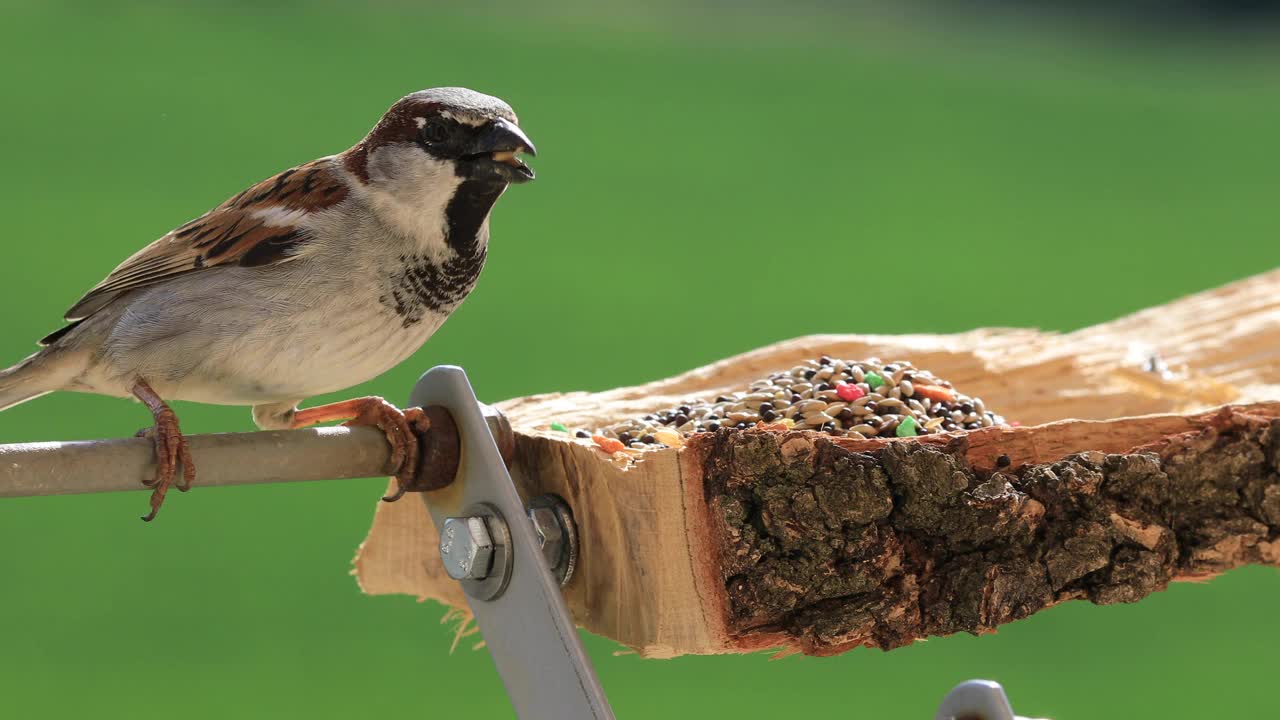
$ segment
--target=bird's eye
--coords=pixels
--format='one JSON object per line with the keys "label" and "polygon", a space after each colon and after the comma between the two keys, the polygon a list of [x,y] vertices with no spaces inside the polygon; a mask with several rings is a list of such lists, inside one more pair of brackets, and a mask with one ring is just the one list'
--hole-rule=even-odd
{"label": "bird's eye", "polygon": [[447,139],[448,135],[448,128],[445,122],[440,119],[431,119],[422,128],[421,135],[424,141],[428,143],[440,143]]}

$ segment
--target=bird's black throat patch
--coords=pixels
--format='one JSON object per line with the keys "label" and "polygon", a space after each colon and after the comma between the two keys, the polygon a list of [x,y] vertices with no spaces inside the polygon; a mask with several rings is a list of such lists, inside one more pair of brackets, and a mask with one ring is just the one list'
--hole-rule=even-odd
{"label": "bird's black throat patch", "polygon": [[476,245],[480,227],[496,202],[506,188],[506,184],[468,180],[460,184],[446,208],[447,243],[461,255],[465,254]]}
{"label": "bird's black throat patch", "polygon": [[403,327],[408,328],[422,321],[426,313],[449,314],[460,304],[475,286],[487,255],[487,245],[479,237],[480,228],[495,202],[505,189],[505,185],[469,181],[461,184],[446,208],[446,243],[455,254],[441,263],[423,255],[402,255],[400,268],[390,278],[388,290],[379,298],[383,305],[394,311],[402,320]]}

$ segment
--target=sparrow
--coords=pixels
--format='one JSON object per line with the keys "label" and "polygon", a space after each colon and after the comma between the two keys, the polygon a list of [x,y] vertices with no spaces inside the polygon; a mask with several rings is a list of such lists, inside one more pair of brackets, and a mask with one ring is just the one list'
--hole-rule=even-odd
{"label": "sparrow", "polygon": [[152,439],[157,459],[147,522],[155,518],[171,485],[186,492],[197,472],[170,400],[251,406],[254,423],[261,429],[290,429],[339,420],[379,427],[389,438],[399,490],[385,501],[400,497],[418,454],[412,427],[421,427],[421,411],[401,411],[378,397],[364,397],[303,409],[298,407],[307,397],[340,391],[374,378],[406,359],[426,342],[475,287],[487,255],[490,211],[509,185],[531,181],[535,174],[517,155],[537,153],[510,106],[500,99],[463,88],[435,88],[412,93],[395,102],[364,138],[345,151],[291,168],[247,188],[203,215],[176,228],[124,261],[65,313],[66,325],[40,341],[41,350],[0,373],[0,411],[57,390],[139,399],[150,410],[154,425],[138,434]]}

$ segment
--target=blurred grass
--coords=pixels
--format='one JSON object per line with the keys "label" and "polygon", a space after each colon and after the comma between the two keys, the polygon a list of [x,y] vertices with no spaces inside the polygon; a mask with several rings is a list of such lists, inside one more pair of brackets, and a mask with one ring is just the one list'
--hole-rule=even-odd
{"label": "blurred grass", "polygon": [[[0,46],[7,79],[0,133],[3,160],[0,363],[20,359],[74,299],[134,249],[257,179],[354,142],[396,97],[421,87],[459,83],[509,99],[539,147],[538,182],[511,190],[496,210],[491,261],[474,296],[413,360],[357,391],[402,399],[421,370],[442,362],[466,365],[483,399],[639,383],[794,335],[816,332],[948,332],[993,325],[1073,329],[1274,267],[1280,74],[1266,47],[1168,35],[1131,38],[951,28],[809,5],[800,15],[758,2],[748,14],[706,5],[698,12],[560,4],[540,9],[493,2],[463,13],[425,5],[15,3],[4,9]],[[155,525],[138,523],[142,494],[1,502],[0,695],[11,716],[359,718],[402,712],[504,717],[510,710],[486,654],[449,649],[440,609],[403,598],[362,598],[345,572],[382,486],[376,482],[198,491],[172,499]],[[1280,635],[1272,610],[1280,584],[1274,572],[1254,568],[1121,607],[1063,606],[985,637],[939,639],[889,654],[861,650],[836,659],[726,657],[644,662],[595,637],[588,644],[620,717],[815,716],[926,717],[952,683],[980,675],[1004,681],[1021,713],[1067,718],[1232,716],[1271,713],[1270,652]],[[56,395],[0,415],[3,441],[120,436],[147,422],[140,406],[91,396]],[[247,409],[181,405],[185,428],[198,432],[249,429]]]}

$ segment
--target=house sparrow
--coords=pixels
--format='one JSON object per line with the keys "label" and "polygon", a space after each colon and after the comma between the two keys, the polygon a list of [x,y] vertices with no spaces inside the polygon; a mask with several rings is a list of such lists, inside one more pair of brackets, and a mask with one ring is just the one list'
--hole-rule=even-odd
{"label": "house sparrow", "polygon": [[487,254],[490,210],[509,184],[530,181],[535,175],[516,155],[536,152],[510,107],[500,99],[462,88],[437,88],[413,93],[396,102],[362,140],[346,151],[292,168],[250,187],[200,217],[178,227],[126,260],[68,311],[65,326],[40,341],[43,349],[0,374],[0,411],[58,389],[140,399],[150,409],[155,425],[142,433],[153,439],[158,460],[147,522],[155,517],[171,484],[187,491],[197,473],[169,399],[252,407],[253,420],[262,429],[296,428],[336,420],[377,426],[387,434],[401,487],[416,464],[417,446],[410,428],[421,412],[401,412],[378,397],[360,398],[301,410],[296,406],[307,397],[338,391],[372,379],[409,357],[438,329],[475,286]]}

